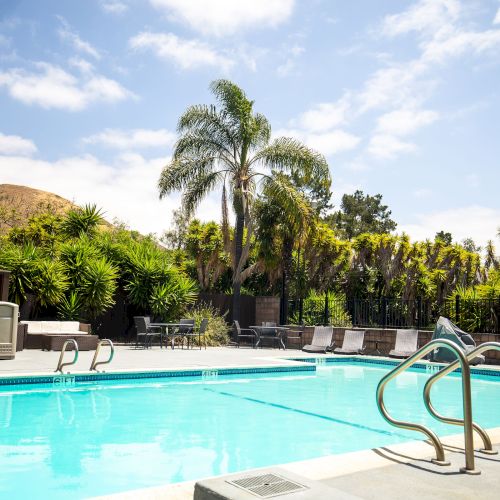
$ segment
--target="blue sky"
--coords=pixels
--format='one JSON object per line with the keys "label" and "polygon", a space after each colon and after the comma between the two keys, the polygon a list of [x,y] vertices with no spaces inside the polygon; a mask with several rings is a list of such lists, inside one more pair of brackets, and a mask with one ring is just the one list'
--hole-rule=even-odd
{"label": "blue sky", "polygon": [[[470,235],[480,243],[493,239],[500,224],[500,143],[498,133],[500,103],[500,2],[496,0],[387,0],[350,2],[327,0],[73,0],[3,0],[0,5],[0,183],[22,184],[60,194],[79,203],[96,202],[111,220],[114,216],[142,231],[160,233],[170,225],[171,211],[179,205],[178,194],[159,202],[155,186],[162,166],[169,160],[178,117],[189,104],[212,102],[207,86],[214,78],[229,78],[242,86],[255,103],[255,108],[269,117],[275,135],[295,136],[326,155],[331,168],[335,203],[345,194],[360,188],[369,194],[381,193],[392,210],[399,232],[406,231],[414,238],[432,237],[437,230],[450,230],[457,241]],[[200,206],[199,217],[219,219],[219,198],[216,192]]]}

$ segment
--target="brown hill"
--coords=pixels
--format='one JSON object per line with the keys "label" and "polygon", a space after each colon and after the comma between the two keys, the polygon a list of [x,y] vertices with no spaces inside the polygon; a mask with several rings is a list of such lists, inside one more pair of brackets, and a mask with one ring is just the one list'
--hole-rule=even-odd
{"label": "brown hill", "polygon": [[22,225],[30,216],[45,212],[52,212],[56,214],[61,214],[65,213],[70,209],[76,206],[72,202],[53,193],[48,192],[24,186],[5,184],[0,184],[0,232],[3,232],[12,227]]}

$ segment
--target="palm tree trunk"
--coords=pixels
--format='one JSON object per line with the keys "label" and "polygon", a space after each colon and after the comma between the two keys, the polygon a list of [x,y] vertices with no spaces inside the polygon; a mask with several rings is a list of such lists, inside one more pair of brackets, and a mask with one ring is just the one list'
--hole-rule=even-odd
{"label": "palm tree trunk", "polygon": [[286,235],[283,241],[282,281],[282,295],[281,299],[282,303],[282,311],[280,321],[285,325],[288,321],[288,312],[289,290],[289,286],[292,272],[293,260],[292,254],[293,250],[293,239],[291,235]]}
{"label": "palm tree trunk", "polygon": [[244,223],[245,222],[244,213],[238,213],[236,216],[235,239],[235,247],[233,273],[233,287],[232,310],[232,320],[240,321],[241,301],[241,297],[240,293],[241,289],[241,274],[238,270],[238,264],[242,255],[243,247]]}

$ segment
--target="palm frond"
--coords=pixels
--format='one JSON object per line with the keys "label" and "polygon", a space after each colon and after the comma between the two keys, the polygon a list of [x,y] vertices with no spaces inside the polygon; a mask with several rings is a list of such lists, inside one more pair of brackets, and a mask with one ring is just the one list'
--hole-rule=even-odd
{"label": "palm frond", "polygon": [[312,178],[330,179],[330,174],[327,161],[324,156],[303,144],[295,139],[283,137],[277,139],[271,144],[256,154],[253,161],[262,163],[270,168],[285,171],[295,175],[299,174],[304,177],[305,182]]}
{"label": "palm frond", "polygon": [[215,185],[222,180],[221,172],[200,172],[197,176],[191,179],[191,180],[185,187],[182,198],[182,205],[187,214],[192,214],[202,200],[210,191],[214,189]]}
{"label": "palm frond", "polygon": [[162,169],[158,183],[160,199],[174,191],[182,190],[190,183],[193,178],[198,176],[205,172],[211,172],[215,164],[217,158],[212,156],[190,158],[192,157],[174,159]]}

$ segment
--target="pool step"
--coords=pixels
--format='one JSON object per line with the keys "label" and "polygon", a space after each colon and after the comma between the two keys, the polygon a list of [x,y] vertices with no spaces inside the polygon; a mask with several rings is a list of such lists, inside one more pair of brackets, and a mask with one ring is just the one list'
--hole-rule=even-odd
{"label": "pool step", "polygon": [[195,485],[194,500],[249,500],[277,498],[279,500],[317,500],[321,499],[356,500],[361,498],[323,484],[317,481],[313,481],[280,468],[274,467],[240,473],[199,481]]}

